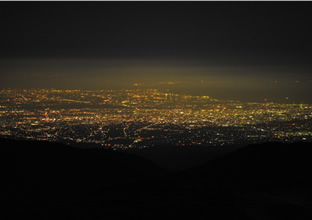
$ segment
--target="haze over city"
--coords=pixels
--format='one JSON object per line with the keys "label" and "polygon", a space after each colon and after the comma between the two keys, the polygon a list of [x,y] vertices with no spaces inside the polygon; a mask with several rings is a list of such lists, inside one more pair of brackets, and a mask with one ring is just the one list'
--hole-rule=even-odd
{"label": "haze over city", "polygon": [[113,89],[130,88],[135,84],[158,89],[161,82],[171,81],[176,83],[167,87],[173,91],[187,93],[191,95],[207,95],[221,99],[233,99],[243,101],[261,101],[265,99],[282,103],[312,103],[310,94],[312,82],[311,73],[311,33],[308,27],[311,20],[310,11],[301,3],[287,2],[280,4],[260,2],[255,3],[247,2],[243,3],[199,2],[195,4],[183,3],[167,3],[165,8],[160,2],[128,3],[120,4],[112,2],[100,3],[97,8],[91,3],[28,3],[20,3],[16,8],[14,4],[4,3],[1,12],[2,45],[0,59],[1,88],[45,88],[68,89]]}

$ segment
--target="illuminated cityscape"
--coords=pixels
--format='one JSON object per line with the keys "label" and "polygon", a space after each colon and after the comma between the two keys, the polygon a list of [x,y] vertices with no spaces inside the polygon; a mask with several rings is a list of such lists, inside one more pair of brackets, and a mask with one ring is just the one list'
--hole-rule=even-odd
{"label": "illuminated cityscape", "polygon": [[115,149],[142,148],[161,145],[184,146],[196,145],[209,146],[220,146],[234,144],[262,143],[271,141],[278,142],[297,142],[301,141],[308,142],[312,141],[312,104],[286,104],[270,102],[250,102],[246,103],[232,100],[220,100],[207,96],[194,96],[183,94],[178,94],[155,89],[109,90],[67,90],[45,89],[1,89],[0,94],[0,135],[7,138],[41,140],[71,144],[78,143],[94,143],[101,147]]}
{"label": "illuminated cityscape", "polygon": [[312,2],[306,1],[86,1],[26,1],[0,1],[0,110],[1,180],[0,195],[2,219],[63,220],[157,220],[165,219],[193,220],[277,220],[281,219],[312,220],[312,182],[310,176],[312,164],[312,30]]}

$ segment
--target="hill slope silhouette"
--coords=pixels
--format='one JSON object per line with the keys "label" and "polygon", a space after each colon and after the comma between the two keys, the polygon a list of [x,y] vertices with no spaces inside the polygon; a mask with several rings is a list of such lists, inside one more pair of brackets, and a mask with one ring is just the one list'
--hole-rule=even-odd
{"label": "hill slope silhouette", "polygon": [[311,211],[312,203],[312,183],[310,179],[312,145],[303,143],[291,144],[270,143],[258,145],[250,145],[222,157],[209,161],[202,165],[178,172],[173,173],[157,166],[146,159],[125,153],[107,150],[93,149],[84,150],[65,145],[46,142],[24,141],[17,141],[1,139],[1,171],[3,179],[2,195],[1,199],[7,204],[3,208],[16,217],[23,218],[29,217],[33,219],[157,219],[162,218],[195,219],[283,219],[287,217],[294,219],[312,219]]}
{"label": "hill slope silhouette", "polygon": [[83,194],[94,188],[107,187],[116,184],[123,184],[146,180],[160,176],[167,173],[168,171],[155,165],[147,160],[143,158],[109,150],[93,149],[81,149],[61,144],[47,142],[27,141],[18,141],[1,139],[1,165],[2,175],[4,182],[10,190],[4,190],[3,194],[10,199],[14,197],[19,201],[27,203],[32,203],[45,200],[47,202],[78,199]]}

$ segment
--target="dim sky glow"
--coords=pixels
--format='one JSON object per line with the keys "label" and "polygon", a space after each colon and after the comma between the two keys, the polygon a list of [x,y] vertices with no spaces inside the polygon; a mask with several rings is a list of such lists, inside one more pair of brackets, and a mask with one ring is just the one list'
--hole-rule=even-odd
{"label": "dim sky glow", "polygon": [[[37,88],[82,89],[132,88],[134,84],[147,87],[157,87],[183,93],[206,95],[221,99],[234,99],[244,101],[261,101],[265,99],[281,102],[299,102],[312,103],[311,90],[312,86],[312,70],[311,59],[312,55],[311,30],[311,3],[279,2],[172,2],[131,2],[55,3],[51,2],[41,3],[18,3],[2,2],[0,9],[1,39],[2,45],[0,51],[0,88]],[[175,82],[170,84],[162,83],[170,81]]]}
{"label": "dim sky glow", "polygon": [[247,66],[231,65],[227,64],[223,65],[206,62],[190,61],[186,62],[175,60],[171,62],[167,60],[127,59],[21,59],[17,60],[0,60],[1,70],[3,74],[0,86],[3,88],[47,88],[70,89],[95,89],[128,88],[138,83],[148,87],[159,87],[165,82],[173,81],[174,83],[165,87],[185,93],[191,93],[203,95],[212,95],[218,98],[232,98],[240,100],[257,101],[261,100],[269,96],[278,101],[282,101],[286,97],[291,97],[289,101],[303,101],[310,102],[306,93],[310,88],[312,84],[312,77],[306,74],[304,69],[296,71],[293,68],[277,66]]}

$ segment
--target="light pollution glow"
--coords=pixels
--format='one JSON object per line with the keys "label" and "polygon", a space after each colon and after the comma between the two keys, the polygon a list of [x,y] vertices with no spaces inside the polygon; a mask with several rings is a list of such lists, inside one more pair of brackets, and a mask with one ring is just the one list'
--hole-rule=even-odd
{"label": "light pollution glow", "polygon": [[160,86],[162,82],[179,82],[167,87],[180,92],[203,95],[209,95],[218,98],[224,98],[253,101],[259,101],[265,98],[278,101],[286,101],[284,97],[289,97],[288,102],[298,102],[302,101],[308,103],[312,102],[308,95],[312,84],[312,78],[310,79],[304,69],[297,72],[291,68],[284,68],[277,66],[267,66],[224,64],[209,62],[174,60],[169,61],[159,60],[129,59],[18,59],[12,60],[0,60],[1,81],[0,88],[47,88],[70,89],[88,89],[127,88],[135,84],[150,87]]}

